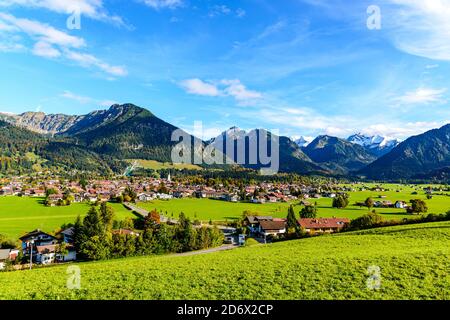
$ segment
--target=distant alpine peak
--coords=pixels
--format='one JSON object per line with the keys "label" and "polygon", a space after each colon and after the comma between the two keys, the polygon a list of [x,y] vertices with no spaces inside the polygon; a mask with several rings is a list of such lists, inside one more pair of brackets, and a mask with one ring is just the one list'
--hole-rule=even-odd
{"label": "distant alpine peak", "polygon": [[398,145],[401,141],[398,139],[394,139],[387,137],[385,137],[378,135],[369,136],[361,133],[357,133],[348,137],[347,141],[368,148],[392,148]]}
{"label": "distant alpine peak", "polygon": [[230,127],[227,131],[226,129],[226,133],[242,132],[245,132],[245,130],[243,130],[236,126],[234,126]]}
{"label": "distant alpine peak", "polygon": [[309,137],[301,136],[299,137],[292,137],[291,139],[300,147],[305,147],[311,143],[314,139],[313,137]]}
{"label": "distant alpine peak", "polygon": [[235,140],[241,138],[247,134],[248,133],[244,130],[243,130],[236,126],[233,126],[228,129],[229,130],[224,131],[221,135],[222,138],[232,139]]}

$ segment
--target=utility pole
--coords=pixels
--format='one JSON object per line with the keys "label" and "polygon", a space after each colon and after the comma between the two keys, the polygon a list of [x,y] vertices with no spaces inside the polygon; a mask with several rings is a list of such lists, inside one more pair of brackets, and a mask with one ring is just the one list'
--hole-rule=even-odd
{"label": "utility pole", "polygon": [[34,239],[32,239],[28,242],[30,249],[30,271],[32,268],[32,262],[33,252],[32,254],[33,249]]}

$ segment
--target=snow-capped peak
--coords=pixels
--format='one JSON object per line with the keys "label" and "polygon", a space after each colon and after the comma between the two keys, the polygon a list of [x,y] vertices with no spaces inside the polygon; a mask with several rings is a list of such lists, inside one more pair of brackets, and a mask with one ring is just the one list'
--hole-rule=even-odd
{"label": "snow-capped peak", "polygon": [[398,145],[401,142],[397,139],[392,139],[388,137],[384,137],[379,135],[369,136],[359,133],[349,136],[347,140],[352,143],[357,144],[364,147],[372,149],[376,148],[379,149],[388,148],[392,148]]}
{"label": "snow-capped peak", "polygon": [[291,139],[300,147],[305,147],[315,139],[313,137],[301,136],[299,137],[292,137]]}

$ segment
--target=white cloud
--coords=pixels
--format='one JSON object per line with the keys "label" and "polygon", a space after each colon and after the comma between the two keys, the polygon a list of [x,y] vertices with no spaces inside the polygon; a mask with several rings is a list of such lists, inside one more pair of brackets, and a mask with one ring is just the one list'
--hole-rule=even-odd
{"label": "white cloud", "polygon": [[236,11],[236,16],[239,18],[244,18],[242,17],[246,16],[246,11],[241,8],[238,8]]}
{"label": "white cloud", "polygon": [[431,65],[426,65],[426,67],[424,68],[429,69],[434,69],[439,67],[439,65],[437,64],[429,64]]}
{"label": "white cloud", "polygon": [[111,15],[105,10],[102,0],[0,0],[0,7],[2,6],[6,7],[15,5],[18,6],[34,8],[41,8],[62,14],[72,14],[76,12],[84,16],[97,20],[109,22],[118,25],[125,25],[121,17],[115,15]]}
{"label": "white cloud", "polygon": [[175,9],[175,8],[183,6],[183,1],[181,0],[141,0],[143,3],[152,8],[157,9],[169,8],[170,9]]}
{"label": "white cloud", "polygon": [[193,79],[188,79],[181,81],[180,85],[189,93],[192,94],[206,96],[217,96],[221,95],[221,93],[219,89],[213,84],[205,82],[197,78]]}
{"label": "white cloud", "polygon": [[12,27],[17,29],[40,41],[44,41],[48,43],[57,45],[65,47],[78,48],[86,46],[84,39],[74,36],[68,34],[62,31],[56,29],[46,24],[32,20],[26,19],[17,18],[10,14],[0,13],[0,19],[7,23]]}
{"label": "white cloud", "polygon": [[262,98],[262,94],[256,91],[249,90],[242,84],[240,80],[236,79],[230,80],[225,79],[220,82],[227,87],[223,88],[225,94],[233,97],[240,102],[243,102]]}
{"label": "white cloud", "polygon": [[406,93],[402,96],[395,98],[394,101],[400,104],[424,104],[437,103],[441,103],[446,101],[443,95],[448,90],[444,89],[422,88],[417,88],[416,90],[412,91]]}
{"label": "white cloud", "polygon": [[232,11],[228,6],[224,5],[214,5],[208,14],[209,17],[213,17],[221,15],[227,15],[231,13]]}
{"label": "white cloud", "polygon": [[116,104],[120,104],[116,101],[112,100],[102,100],[104,101],[100,101],[99,104],[102,107],[109,107]]}
{"label": "white cloud", "polygon": [[189,79],[181,81],[180,84],[186,91],[187,93],[206,96],[227,96],[232,97],[241,105],[247,105],[251,104],[256,100],[262,98],[262,94],[256,91],[251,90],[247,89],[245,85],[241,83],[240,79],[223,79],[217,82],[206,82],[200,79],[196,78],[194,79]]}
{"label": "white cloud", "polygon": [[75,94],[69,91],[64,91],[60,96],[67,99],[74,100],[82,104],[85,104],[90,103],[94,100],[92,98]]}
{"label": "white cloud", "polygon": [[0,42],[0,52],[19,52],[24,51],[26,50],[25,46],[24,46],[21,44],[9,42],[8,41],[6,42]]}
{"label": "white cloud", "polygon": [[[70,35],[47,24],[32,20],[21,18],[17,18],[10,14],[0,13],[0,26],[8,32],[17,34],[21,32],[29,36],[32,40],[36,41],[31,52],[35,55],[47,58],[57,58],[61,57],[76,62],[83,67],[88,68],[95,67],[108,74],[114,76],[126,76],[127,72],[126,68],[122,66],[115,66],[107,63],[91,54],[74,51],[74,49],[80,49],[86,46],[86,41],[82,38]],[[19,49],[24,48],[23,44],[17,42],[11,43],[0,45],[0,50],[5,51],[13,49]],[[9,36],[10,40],[14,38]]]}
{"label": "white cloud", "polygon": [[251,109],[239,109],[235,114],[245,119],[252,121],[256,118],[259,126],[262,122],[265,126],[278,127],[283,135],[292,136],[315,136],[323,134],[345,138],[358,132],[368,135],[378,135],[402,140],[416,134],[420,134],[431,129],[438,128],[447,123],[450,123],[450,119],[439,121],[403,121],[399,119],[392,119],[388,121],[384,121],[375,117],[370,117],[362,119],[352,115],[325,115],[313,109],[301,107],[303,108],[264,108],[259,110]]}
{"label": "white cloud", "polygon": [[437,121],[431,122],[424,122],[426,121],[418,122],[407,122],[403,123],[398,121],[394,121],[389,124],[373,124],[361,129],[361,133],[368,135],[378,135],[402,140],[411,136],[423,133],[432,129],[438,128],[450,122],[450,120],[438,122]]}
{"label": "white cloud", "polygon": [[126,76],[127,72],[126,68],[122,66],[113,66],[104,62],[91,54],[81,53],[69,50],[66,50],[65,55],[68,59],[76,62],[85,67],[96,67],[109,74],[115,76]]}
{"label": "white cloud", "polygon": [[61,52],[53,47],[48,43],[43,41],[38,41],[34,46],[33,51],[32,49],[33,54],[39,56],[49,58],[57,58],[57,57],[61,56]]}
{"label": "white cloud", "polygon": [[245,17],[246,13],[245,9],[239,8],[235,10],[230,8],[229,6],[223,4],[221,5],[214,5],[210,10],[208,14],[209,17],[214,18],[212,17],[223,16],[233,15],[238,18],[242,18]]}
{"label": "white cloud", "polygon": [[113,100],[100,100],[96,99],[86,96],[80,95],[73,93],[70,91],[65,91],[59,96],[67,99],[76,101],[81,104],[93,104],[98,105],[102,107],[109,107],[115,104],[118,104],[118,102]]}
{"label": "white cloud", "polygon": [[450,0],[385,0],[386,6],[382,6],[383,24],[388,30],[391,39],[395,46],[400,50],[410,54],[437,60],[450,60]]}

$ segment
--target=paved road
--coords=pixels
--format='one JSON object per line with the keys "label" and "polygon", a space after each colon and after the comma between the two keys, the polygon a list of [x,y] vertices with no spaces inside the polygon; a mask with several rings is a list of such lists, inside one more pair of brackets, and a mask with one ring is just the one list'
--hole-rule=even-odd
{"label": "paved road", "polygon": [[[123,204],[127,209],[134,211],[140,215],[145,218],[145,217],[149,215],[150,212],[142,208],[136,206],[128,202],[127,202]],[[162,215],[160,215],[160,221],[166,223],[168,222],[176,224],[178,221],[175,219],[170,219]]]}

